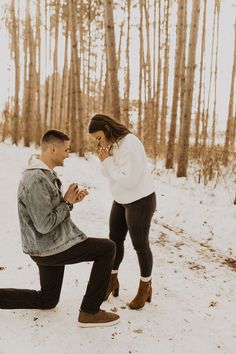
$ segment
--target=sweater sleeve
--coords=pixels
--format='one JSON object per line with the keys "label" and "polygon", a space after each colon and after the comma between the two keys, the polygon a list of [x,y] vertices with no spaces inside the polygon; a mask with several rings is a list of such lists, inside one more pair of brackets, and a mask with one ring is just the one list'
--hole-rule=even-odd
{"label": "sweater sleeve", "polygon": [[136,185],[140,178],[143,172],[144,168],[144,157],[141,148],[140,144],[136,144],[135,145],[133,141],[131,144],[124,144],[118,152],[119,158],[119,163],[114,160],[113,156],[107,158],[102,162],[103,170],[103,174],[115,182],[126,188],[130,188]]}
{"label": "sweater sleeve", "polygon": [[34,225],[38,232],[42,234],[46,234],[51,231],[66,219],[69,215],[69,208],[65,202],[61,202],[58,206],[53,208],[51,201],[50,192],[50,186],[42,179],[38,179],[32,183],[28,192],[25,201],[27,210],[32,221]]}

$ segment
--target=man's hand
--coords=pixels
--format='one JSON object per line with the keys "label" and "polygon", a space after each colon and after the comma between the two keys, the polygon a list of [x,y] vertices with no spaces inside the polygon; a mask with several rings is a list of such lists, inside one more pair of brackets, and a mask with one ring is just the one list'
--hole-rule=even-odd
{"label": "man's hand", "polygon": [[80,191],[75,202],[76,203],[81,202],[86,196],[86,195],[90,194],[89,193],[87,189],[84,189]]}
{"label": "man's hand", "polygon": [[74,204],[76,202],[79,195],[81,193],[79,189],[77,184],[75,183],[71,183],[67,191],[64,196],[64,200],[71,204]]}

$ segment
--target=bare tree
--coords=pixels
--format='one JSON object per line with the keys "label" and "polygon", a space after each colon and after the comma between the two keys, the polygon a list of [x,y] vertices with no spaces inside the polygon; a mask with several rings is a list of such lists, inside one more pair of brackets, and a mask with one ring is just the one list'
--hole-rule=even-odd
{"label": "bare tree", "polygon": [[127,0],[127,13],[128,11],[127,18],[128,16],[127,23],[127,32],[126,51],[126,61],[125,80],[125,85],[124,104],[124,109],[123,107],[124,115],[124,122],[127,127],[129,126],[129,111],[130,91],[130,55],[129,51],[130,47],[130,19],[131,13],[130,9],[131,5],[131,0]]}
{"label": "bare tree", "polygon": [[[25,23],[24,46],[24,51],[25,55],[24,57],[25,61],[24,68],[24,104],[23,108],[24,126],[24,145],[28,147],[35,137],[33,133],[34,129],[35,107],[35,81],[36,71],[35,44],[31,22],[30,9],[30,4],[29,0],[27,0],[26,7]],[[29,53],[29,60],[27,57],[27,53]]]}
{"label": "bare tree", "polygon": [[104,0],[105,27],[107,50],[108,67],[109,73],[109,82],[110,86],[111,98],[112,112],[115,119],[120,120],[120,107],[119,86],[118,82],[117,63],[116,53],[115,34],[114,26],[113,11],[113,0]]}
{"label": "bare tree", "polygon": [[218,70],[217,72],[218,64],[218,57],[219,37],[219,33],[220,13],[220,7],[221,5],[220,0],[215,0],[215,4],[217,13],[217,27],[216,32],[217,30],[216,39],[215,59],[214,82],[214,100],[213,109],[212,128],[212,135],[211,144],[213,147],[215,143],[216,125],[216,115],[217,95],[217,76]]}
{"label": "bare tree", "polygon": [[151,60],[150,37],[150,16],[149,18],[150,6],[149,1],[144,1],[143,5],[145,17],[146,29],[146,58],[144,68],[144,78],[145,100],[144,123],[143,127],[144,131],[144,140],[145,146],[147,153],[152,154],[152,147],[151,140],[153,128],[153,114],[152,107],[153,109],[152,102],[152,78],[151,71],[152,73]]}
{"label": "bare tree", "polygon": [[18,41],[19,37],[19,24],[15,14],[15,1],[11,0],[10,10],[11,14],[11,32],[12,46],[12,50],[14,58],[15,70],[15,86],[14,103],[14,107],[12,134],[12,140],[13,144],[17,144],[18,142],[19,130],[19,100],[20,78],[20,62],[19,45]]}
{"label": "bare tree", "polygon": [[40,0],[37,0],[36,24],[36,48],[38,52],[37,58],[38,64],[37,62],[36,84],[37,97],[36,118],[36,135],[35,139],[36,141],[36,145],[39,145],[42,132],[41,115],[41,93],[40,86],[41,66],[41,27],[40,29],[41,23],[41,22]]}
{"label": "bare tree", "polygon": [[[81,95],[80,80],[80,62],[78,54],[78,49],[77,34],[76,36],[77,30],[77,13],[76,0],[72,0],[69,2],[70,6],[71,30],[71,42],[72,54],[71,52],[72,68],[73,77],[74,83],[72,80],[72,87],[75,87],[76,93],[76,100],[77,114],[72,119],[76,119],[77,116],[78,128],[78,132],[76,126],[77,128],[76,122],[74,128],[71,131],[73,147],[73,150],[76,151],[78,150],[79,155],[82,156],[84,155],[84,142],[83,111]],[[75,145],[78,140],[78,147]]]}
{"label": "bare tree", "polygon": [[183,38],[184,26],[184,22],[185,0],[178,0],[178,12],[176,42],[175,59],[174,82],[173,93],[172,106],[171,121],[169,135],[167,154],[166,161],[166,168],[173,168],[174,158],[174,150],[176,133],[177,113],[179,94],[180,89],[181,67],[181,61],[184,36]]}
{"label": "bare tree", "polygon": [[169,65],[169,19],[170,1],[166,0],[165,27],[165,46],[164,65],[164,69],[163,86],[162,105],[161,118],[160,139],[160,145],[163,149],[164,150],[166,143],[166,119],[167,111],[168,91],[168,87]]}
{"label": "bare tree", "polygon": [[[236,20],[234,26],[235,27],[234,46],[234,55],[231,78],[230,95],[229,100],[228,111],[228,115],[226,132],[225,136],[224,149],[223,162],[225,166],[227,166],[229,157],[229,150],[230,142],[232,135],[235,136],[235,124],[232,124],[233,115],[234,103],[234,91],[236,72]],[[234,132],[233,134],[231,133]]]}
{"label": "bare tree", "polygon": [[193,2],[191,22],[189,43],[188,56],[188,63],[186,75],[186,84],[184,106],[184,115],[182,124],[183,124],[181,135],[180,148],[178,160],[178,164],[177,177],[185,177],[187,174],[189,146],[191,115],[192,103],[194,84],[195,62],[197,42],[198,29],[200,9],[200,0],[196,0]]}
{"label": "bare tree", "polygon": [[55,43],[53,59],[53,74],[52,78],[51,97],[51,101],[50,122],[50,127],[57,126],[56,117],[57,104],[58,88],[58,83],[57,85],[58,79],[58,43],[59,37],[58,39],[59,33],[59,18],[60,4],[60,0],[56,0],[55,5]]}
{"label": "bare tree", "polygon": [[212,33],[212,37],[213,37],[212,41],[211,56],[210,73],[210,77],[208,91],[207,107],[206,111],[206,115],[203,126],[203,130],[202,134],[203,138],[203,151],[205,151],[207,140],[208,135],[209,115],[210,102],[211,94],[211,87],[213,71],[213,65],[214,49],[215,35],[216,19],[217,7],[217,3],[215,0],[214,16]]}
{"label": "bare tree", "polygon": [[143,40],[143,0],[139,0],[140,17],[139,28],[139,89],[138,108],[138,135],[141,139],[142,133],[142,92],[143,74],[143,68],[144,62],[143,57],[143,45],[144,47]]}
{"label": "bare tree", "polygon": [[161,71],[162,67],[161,58],[161,0],[159,0],[158,3],[158,58],[157,77],[157,81],[156,79],[157,85],[155,99],[154,119],[153,140],[153,148],[155,159],[157,156],[157,146],[158,128],[159,118],[160,106],[160,102],[161,82]]}
{"label": "bare tree", "polygon": [[201,44],[201,50],[200,69],[200,74],[199,87],[198,100],[198,104],[195,122],[195,141],[194,146],[196,151],[196,155],[198,153],[199,141],[200,124],[202,96],[202,89],[203,83],[202,85],[203,77],[203,72],[204,56],[205,52],[206,32],[206,12],[207,0],[204,0],[204,4],[203,21],[202,33]]}
{"label": "bare tree", "polygon": [[64,59],[64,63],[62,76],[61,93],[60,101],[59,122],[59,127],[61,130],[63,126],[65,126],[66,105],[66,100],[67,96],[66,94],[67,90],[68,76],[68,47],[69,27],[69,6],[67,2],[67,7],[66,5],[64,13],[65,27],[65,44]]}

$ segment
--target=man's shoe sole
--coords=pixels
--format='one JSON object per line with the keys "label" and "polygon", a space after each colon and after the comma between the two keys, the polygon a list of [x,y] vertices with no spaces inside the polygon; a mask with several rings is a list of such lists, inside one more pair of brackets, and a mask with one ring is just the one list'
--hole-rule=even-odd
{"label": "man's shoe sole", "polygon": [[101,327],[106,327],[111,326],[117,324],[120,320],[119,318],[115,320],[114,321],[98,323],[86,323],[78,322],[79,327],[84,328]]}

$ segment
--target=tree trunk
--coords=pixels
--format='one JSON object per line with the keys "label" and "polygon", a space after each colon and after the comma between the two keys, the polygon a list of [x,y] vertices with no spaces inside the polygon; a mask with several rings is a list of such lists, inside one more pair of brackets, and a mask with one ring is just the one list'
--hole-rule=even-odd
{"label": "tree trunk", "polygon": [[121,53],[122,44],[122,40],[124,35],[124,30],[125,20],[123,20],[120,26],[120,31],[119,40],[118,51],[117,66],[118,70],[120,69]]}
{"label": "tree trunk", "polygon": [[144,66],[143,59],[143,5],[142,0],[139,0],[140,17],[139,30],[139,43],[140,41],[139,50],[139,89],[138,108],[138,135],[141,139],[142,135],[142,95],[143,71],[143,64]]}
{"label": "tree trunk", "polygon": [[[29,146],[33,139],[33,132],[35,112],[35,75],[36,71],[35,64],[35,45],[33,37],[33,32],[31,24],[30,9],[30,4],[28,0],[26,6],[25,31],[25,43],[24,47],[25,55],[25,75],[24,108],[23,114],[24,120],[24,145]],[[27,52],[29,50],[28,76],[26,71],[27,61]]]}
{"label": "tree trunk", "polygon": [[218,58],[218,54],[219,36],[219,28],[220,10],[220,0],[215,0],[216,7],[217,11],[217,24],[216,43],[215,62],[214,79],[215,77],[214,87],[215,91],[214,92],[214,102],[213,109],[212,128],[212,137],[211,142],[212,148],[215,144],[215,140],[216,126],[216,114],[217,96],[217,76]]}
{"label": "tree trunk", "polygon": [[57,117],[56,113],[57,107],[57,91],[58,87],[57,83],[58,75],[58,49],[59,21],[60,0],[56,0],[55,7],[55,45],[53,59],[53,73],[52,80],[51,101],[50,123],[51,128],[57,126],[56,117]]}
{"label": "tree trunk", "polygon": [[164,151],[166,143],[166,121],[167,111],[168,91],[168,87],[169,65],[169,12],[170,4],[169,0],[166,0],[166,4],[165,27],[165,48],[164,63],[164,67],[163,88],[162,105],[161,118],[160,139],[160,145],[163,150]]}
{"label": "tree trunk", "polygon": [[88,13],[88,55],[87,74],[87,92],[86,96],[87,102],[87,108],[86,115],[84,116],[89,117],[90,115],[90,80],[91,72],[90,74],[91,58],[91,44],[92,40],[91,31],[91,0],[89,0],[88,3],[88,8],[89,6]]}
{"label": "tree trunk", "polygon": [[191,116],[192,102],[194,86],[195,61],[197,42],[198,29],[200,9],[200,0],[196,0],[193,2],[190,34],[189,43],[188,60],[188,64],[186,76],[186,85],[184,105],[184,115],[180,149],[179,153],[178,164],[177,177],[186,177],[187,173],[189,144],[190,130]]}
{"label": "tree trunk", "polygon": [[194,145],[196,153],[198,156],[199,139],[200,124],[201,110],[202,89],[203,73],[204,58],[205,50],[206,27],[206,10],[207,0],[204,0],[204,4],[203,23],[202,31],[201,50],[200,69],[199,91],[198,98],[198,104],[196,117],[195,124],[195,141]]}
{"label": "tree trunk", "polygon": [[236,68],[236,22],[235,20],[235,24],[234,49],[234,53],[231,80],[230,95],[228,109],[228,113],[227,126],[226,130],[224,147],[223,162],[225,166],[227,166],[229,157],[229,150],[230,142],[232,134],[232,130],[234,133],[235,129],[235,124],[232,124],[233,115],[234,103],[234,88],[235,84]]}
{"label": "tree trunk", "polygon": [[[83,118],[83,111],[81,95],[80,80],[80,63],[78,53],[77,30],[77,13],[76,0],[71,0],[69,4],[70,4],[71,31],[72,61],[72,69],[76,94],[76,98],[77,116],[76,114],[78,125],[78,129],[72,130],[72,140],[75,147],[78,151],[80,157],[84,155],[84,145]],[[76,146],[76,141],[78,141],[78,146]],[[73,86],[73,80],[72,83]]]}
{"label": "tree trunk", "polygon": [[125,80],[125,85],[124,104],[123,110],[124,112],[124,123],[128,128],[129,126],[129,110],[130,90],[130,55],[129,51],[130,47],[130,14],[131,0],[127,0],[128,22],[127,25],[127,33],[126,52],[126,61]]}
{"label": "tree trunk", "polygon": [[49,96],[49,77],[47,77],[45,81],[45,93],[44,110],[44,119],[43,130],[45,131],[47,130],[48,122],[48,112]]}
{"label": "tree trunk", "polygon": [[156,82],[157,82],[155,105],[155,108],[154,113],[155,111],[154,120],[153,138],[154,144],[154,153],[155,159],[157,156],[157,149],[158,129],[159,118],[160,106],[160,102],[161,82],[161,71],[162,67],[161,60],[161,0],[159,0],[158,5],[158,63],[157,74],[157,78]]}
{"label": "tree trunk", "polygon": [[211,92],[211,87],[213,71],[213,63],[214,51],[215,33],[216,18],[216,14],[217,6],[215,1],[214,16],[212,34],[212,40],[211,57],[210,72],[210,76],[208,92],[208,97],[206,113],[206,117],[204,121],[205,124],[204,124],[202,136],[203,136],[203,152],[205,151],[207,142],[208,134],[209,115],[210,102]]}
{"label": "tree trunk", "polygon": [[153,128],[152,122],[153,123],[152,100],[152,90],[151,83],[152,85],[151,74],[151,62],[150,39],[150,25],[149,20],[150,22],[149,13],[150,11],[149,6],[149,2],[144,1],[143,4],[145,16],[146,30],[146,64],[144,67],[145,73],[144,71],[145,83],[145,103],[144,126],[144,137],[145,147],[148,154],[151,155],[152,153],[152,147],[151,140]]}
{"label": "tree trunk", "polygon": [[37,100],[36,121],[36,145],[39,146],[42,133],[41,116],[41,105],[40,107],[41,101],[40,81],[41,71],[41,28],[40,30],[41,23],[40,2],[40,0],[37,0],[37,4],[36,25],[36,48],[38,52],[38,68],[36,76],[36,82]]}
{"label": "tree trunk", "polygon": [[117,63],[116,53],[115,36],[114,24],[113,15],[113,0],[104,0],[105,26],[106,30],[105,30],[107,41],[106,40],[107,46],[108,66],[109,74],[109,78],[111,97],[112,112],[114,117],[118,120],[120,120],[120,102],[119,91]]}
{"label": "tree trunk", "polygon": [[105,55],[104,50],[102,56],[102,57],[100,65],[100,70],[98,90],[98,99],[97,108],[97,112],[101,112],[99,111],[102,110],[102,97],[103,91],[104,89],[102,84],[103,82],[103,77],[104,73],[103,75],[104,67],[104,59]]}
{"label": "tree trunk", "polygon": [[166,161],[166,169],[173,168],[174,160],[174,152],[176,132],[177,114],[178,103],[179,95],[180,84],[181,72],[181,61],[183,45],[184,21],[184,10],[185,12],[184,4],[184,0],[179,0],[178,5],[178,18],[177,22],[176,41],[175,60],[174,79],[173,96],[172,105],[171,122],[169,134],[168,147]]}
{"label": "tree trunk", "polygon": [[60,129],[64,128],[65,124],[66,106],[67,91],[68,73],[68,45],[69,25],[69,18],[68,13],[69,9],[67,4],[66,21],[65,41],[64,64],[62,77],[61,92],[60,104],[59,123],[59,129]]}
{"label": "tree trunk", "polygon": [[187,0],[185,0],[184,22],[183,44],[181,62],[181,71],[180,90],[180,117],[179,136],[179,140],[178,144],[180,147],[181,143],[182,129],[183,124],[182,124],[184,117],[184,100],[185,96],[186,68],[186,51],[187,31],[187,8],[188,4]]}
{"label": "tree trunk", "polygon": [[15,4],[14,0],[11,0],[11,7],[10,7],[12,23],[11,33],[12,41],[12,47],[14,55],[15,73],[15,84],[14,105],[13,123],[12,130],[12,143],[17,145],[18,141],[19,131],[19,100],[20,78],[20,62],[19,45],[18,41],[19,35],[19,27],[18,22],[15,15]]}

